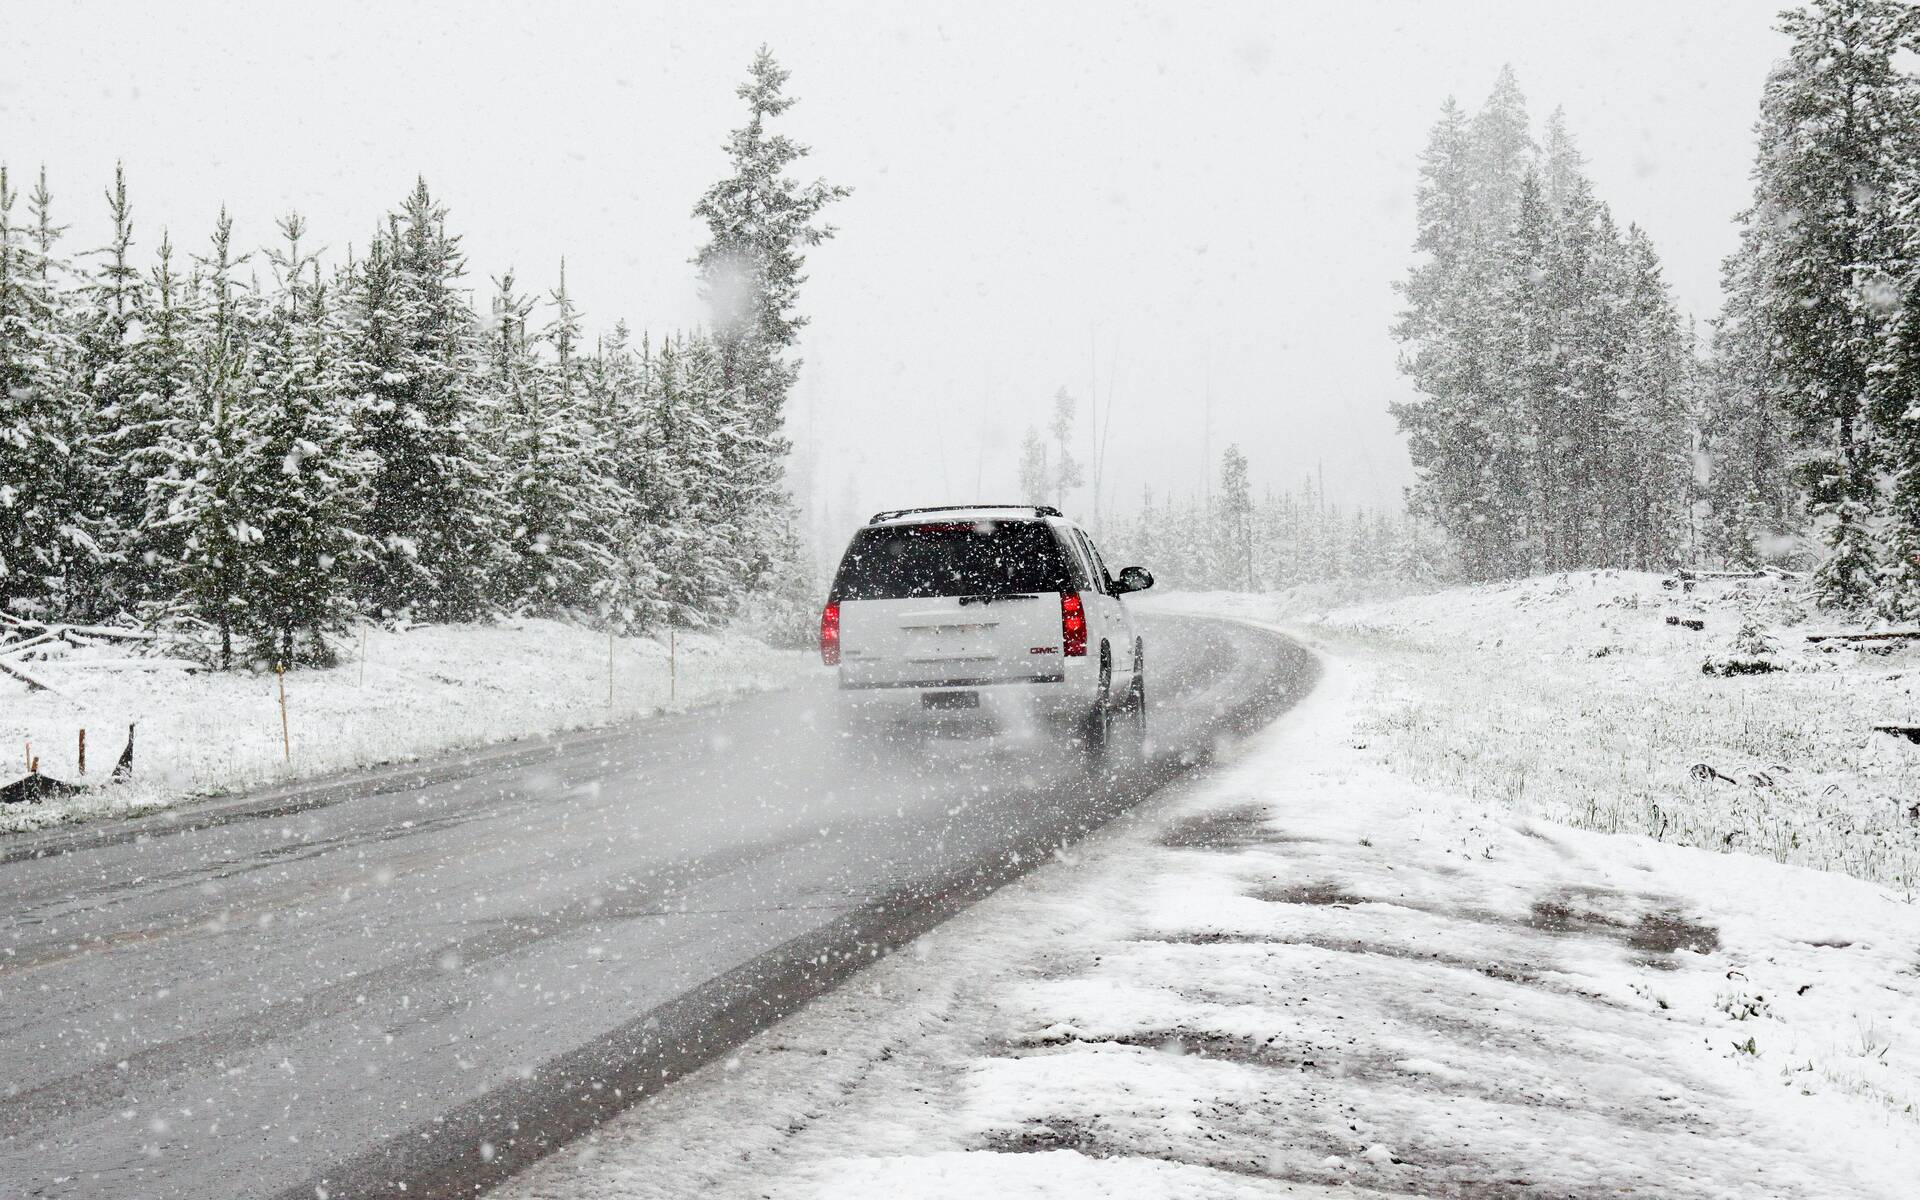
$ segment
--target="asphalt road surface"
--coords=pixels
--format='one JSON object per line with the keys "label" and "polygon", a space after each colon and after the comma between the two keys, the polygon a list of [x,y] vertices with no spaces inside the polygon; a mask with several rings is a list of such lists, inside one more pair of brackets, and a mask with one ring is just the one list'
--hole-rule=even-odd
{"label": "asphalt road surface", "polygon": [[0,840],[0,1197],[159,1198],[471,1195],[728,1049],[1209,758],[1221,739],[1259,726],[1312,684],[1313,659],[1282,637],[1227,623],[1158,616],[1147,620],[1153,755],[1112,777],[1043,741],[946,741],[909,747],[849,745],[829,732],[826,684],[602,732],[541,741],[127,822],[103,823]]}

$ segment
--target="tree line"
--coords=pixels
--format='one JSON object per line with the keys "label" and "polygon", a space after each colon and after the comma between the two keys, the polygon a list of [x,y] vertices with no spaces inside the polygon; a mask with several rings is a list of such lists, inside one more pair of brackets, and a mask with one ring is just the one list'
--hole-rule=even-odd
{"label": "tree line", "polygon": [[1406,305],[1393,331],[1409,347],[1401,362],[1421,398],[1392,406],[1418,474],[1410,505],[1446,533],[1458,572],[1470,580],[1585,567],[1656,567],[1689,551],[1692,474],[1691,416],[1698,387],[1692,339],[1669,294],[1651,240],[1637,225],[1622,227],[1595,191],[1560,111],[1535,140],[1516,79],[1507,69],[1480,110],[1470,116],[1449,99],[1422,158],[1415,247],[1420,259],[1399,287]]}
{"label": "tree line", "polygon": [[[1323,480],[1310,475],[1295,491],[1253,490],[1250,458],[1235,444],[1219,456],[1218,475],[1199,495],[1156,494],[1150,485],[1143,489],[1137,508],[1108,520],[1095,504],[1084,516],[1101,541],[1111,569],[1135,563],[1152,569],[1160,586],[1184,589],[1260,591],[1323,583],[1365,587],[1416,585],[1448,578],[1451,568],[1434,529],[1400,509],[1342,506],[1328,500]],[[1020,496],[1025,501],[1070,509],[1074,493],[1088,482],[1075,452],[1077,400],[1063,385],[1050,399],[1044,437],[1037,425],[1028,428],[1015,463]]]}
{"label": "tree line", "polygon": [[1253,490],[1248,456],[1235,444],[1221,454],[1218,481],[1200,496],[1157,495],[1144,489],[1138,507],[1100,531],[1104,554],[1113,570],[1125,564],[1142,564],[1154,572],[1158,586],[1190,590],[1269,591],[1304,585],[1404,586],[1436,582],[1448,574],[1443,549],[1434,530],[1402,511],[1363,506],[1343,506],[1328,500],[1323,482],[1311,475],[1293,490]]}
{"label": "tree line", "polygon": [[697,204],[711,237],[694,258],[713,317],[711,329],[637,338],[623,322],[590,339],[561,263],[554,287],[535,298],[510,270],[475,290],[447,209],[421,180],[358,251],[325,266],[300,216],[281,218],[270,246],[245,251],[224,209],[198,250],[182,251],[165,231],[142,262],[125,173],[105,193],[112,234],[105,246],[71,253],[43,170],[21,204],[18,182],[0,166],[0,609],[45,620],[133,619],[180,633],[225,667],[241,657],[287,663],[329,660],[327,636],[355,618],[465,622],[506,613],[577,616],[633,631],[721,622],[751,602],[797,618],[811,589],[784,480],[783,408],[799,367],[789,352],[805,320],[796,309],[806,250],[833,234],[817,214],[846,191],[788,174],[807,149],[767,128],[790,105],[784,72],[763,47],[740,91],[749,119],[726,142],[733,168]]}
{"label": "tree line", "polygon": [[1363,506],[1345,507],[1327,500],[1322,484],[1310,476],[1297,489],[1254,493],[1248,479],[1248,459],[1235,445],[1223,452],[1218,491],[1209,497],[1143,494],[1139,508],[1107,533],[1104,551],[1113,567],[1138,562],[1154,572],[1158,586],[1196,590],[1271,591],[1306,585],[1354,585],[1362,588],[1424,584],[1443,578],[1444,568],[1433,532],[1403,512]]}
{"label": "tree line", "polygon": [[1513,74],[1504,72],[1484,106],[1470,117],[1449,100],[1422,159],[1414,266],[1400,285],[1405,307],[1394,328],[1419,399],[1394,406],[1417,472],[1409,503],[1445,533],[1455,571],[1474,580],[1580,567],[1663,567],[1691,561],[1748,569],[1769,563],[1812,567],[1816,598],[1825,605],[1898,619],[1920,618],[1920,72],[1920,9],[1896,0],[1815,0],[1779,18],[1790,49],[1767,75],[1759,104],[1751,205],[1737,215],[1738,247],[1722,264],[1723,305],[1702,348],[1677,314],[1648,236],[1632,226],[1623,233],[1593,190],[1558,113],[1536,142]]}
{"label": "tree line", "polygon": [[1782,15],[1779,27],[1793,42],[1766,80],[1760,106],[1752,204],[1738,216],[1741,242],[1723,266],[1724,313],[1715,330],[1704,438],[1715,466],[1710,491],[1715,546],[1732,561],[1759,561],[1781,539],[1805,533],[1823,554],[1814,579],[1823,603],[1903,619],[1920,618],[1920,77],[1912,68],[1920,43],[1920,9],[1890,0],[1821,0]]}

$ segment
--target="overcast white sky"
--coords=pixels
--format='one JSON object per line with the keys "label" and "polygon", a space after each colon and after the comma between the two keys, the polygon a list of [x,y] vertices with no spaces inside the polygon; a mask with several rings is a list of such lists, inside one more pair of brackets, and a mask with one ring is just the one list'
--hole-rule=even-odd
{"label": "overcast white sky", "polygon": [[141,240],[150,251],[161,225],[197,248],[224,201],[247,241],[265,241],[275,216],[297,207],[335,251],[358,242],[423,172],[465,236],[476,285],[511,265],[525,283],[549,287],[562,254],[591,323],[671,330],[701,319],[687,258],[702,236],[688,209],[725,164],[719,144],[740,113],[732,90],[763,39],[793,73],[789,130],[815,148],[810,168],[857,191],[833,213],[842,234],[815,254],[803,304],[813,316],[794,434],[820,448],[822,488],[844,519],[886,505],[1012,497],[1018,439],[1062,383],[1085,401],[1091,356],[1114,400],[1107,506],[1155,490],[1198,491],[1204,446],[1243,445],[1260,485],[1291,486],[1319,463],[1340,501],[1393,504],[1410,473],[1385,405],[1407,394],[1387,331],[1411,241],[1416,158],[1445,95],[1478,106],[1503,61],[1513,63],[1537,120],[1563,104],[1604,199],[1652,232],[1683,305],[1704,322],[1717,306],[1717,262],[1732,246],[1730,218],[1745,202],[1755,106],[1766,66],[1783,48],[1767,0],[1575,3],[608,4],[0,3],[11,45],[0,81],[0,156],[22,175],[44,162],[78,244],[99,241],[102,191],[117,157],[127,163]]}

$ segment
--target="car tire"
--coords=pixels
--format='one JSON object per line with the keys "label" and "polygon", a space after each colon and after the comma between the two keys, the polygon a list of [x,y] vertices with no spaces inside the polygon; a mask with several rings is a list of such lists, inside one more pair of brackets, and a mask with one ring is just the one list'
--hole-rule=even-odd
{"label": "car tire", "polygon": [[1082,720],[1082,743],[1089,757],[1096,760],[1104,759],[1114,742],[1115,713],[1111,706],[1103,702],[1094,705]]}
{"label": "car tire", "polygon": [[1100,648],[1099,673],[1099,686],[1094,703],[1081,720],[1080,741],[1089,758],[1096,761],[1104,759],[1114,740],[1114,708],[1112,702],[1112,656],[1110,644],[1103,642]]}
{"label": "car tire", "polygon": [[1146,748],[1148,736],[1148,711],[1147,688],[1144,670],[1144,649],[1136,646],[1135,666],[1126,706],[1131,726],[1130,735],[1135,744],[1134,749],[1142,758],[1146,757]]}

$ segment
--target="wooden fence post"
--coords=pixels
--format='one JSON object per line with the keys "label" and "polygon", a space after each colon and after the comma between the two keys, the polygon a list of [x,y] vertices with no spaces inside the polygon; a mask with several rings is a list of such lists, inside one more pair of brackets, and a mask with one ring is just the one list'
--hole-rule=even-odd
{"label": "wooden fence post", "polygon": [[81,728],[78,733],[78,754],[77,758],[78,768],[78,775],[84,777],[87,771],[86,758],[86,728]]}
{"label": "wooden fence post", "polygon": [[283,737],[283,761],[290,764],[290,731],[287,708],[284,678],[285,672],[284,664],[276,663],[276,672],[278,684],[280,714],[282,719]]}

